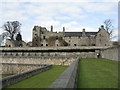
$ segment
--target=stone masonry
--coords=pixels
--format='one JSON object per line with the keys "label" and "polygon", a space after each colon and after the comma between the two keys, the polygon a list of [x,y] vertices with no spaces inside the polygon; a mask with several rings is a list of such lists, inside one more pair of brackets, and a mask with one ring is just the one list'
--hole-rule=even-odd
{"label": "stone masonry", "polygon": [[63,32],[58,32],[60,33],[54,32],[53,31],[53,26],[51,26],[51,30],[48,30],[44,27],[38,26],[34,26],[32,36],[33,36],[32,39],[32,46],[34,47],[53,46],[57,46],[55,47],[60,46],[109,46],[110,44],[110,42],[109,37],[110,37],[109,33],[105,30],[103,24],[99,29],[99,31],[97,32],[86,32],[84,28],[82,32],[65,32],[65,27],[63,27]]}

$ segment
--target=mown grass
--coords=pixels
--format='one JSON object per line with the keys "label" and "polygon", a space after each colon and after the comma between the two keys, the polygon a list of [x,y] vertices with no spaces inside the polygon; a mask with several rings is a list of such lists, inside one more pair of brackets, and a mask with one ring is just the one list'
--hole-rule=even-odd
{"label": "mown grass", "polygon": [[40,73],[29,78],[16,83],[5,88],[48,88],[59,76],[68,66],[53,66],[52,69],[50,69],[46,71]]}
{"label": "mown grass", "polygon": [[79,64],[78,83],[78,88],[118,88],[118,63],[119,62],[110,60],[104,59],[81,59]]}

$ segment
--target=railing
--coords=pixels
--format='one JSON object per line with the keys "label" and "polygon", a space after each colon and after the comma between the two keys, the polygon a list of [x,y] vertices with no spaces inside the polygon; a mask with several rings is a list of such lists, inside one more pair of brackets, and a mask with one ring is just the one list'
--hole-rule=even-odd
{"label": "railing", "polygon": [[34,70],[32,70],[25,72],[19,74],[6,77],[2,79],[0,79],[0,82],[2,82],[2,87],[6,87],[7,86],[15,83],[22,80],[32,76],[33,75],[38,74],[36,73],[42,72],[51,68],[52,68],[52,65],[44,65],[44,66]]}
{"label": "railing", "polygon": [[76,88],[77,84],[76,86],[77,82],[77,78],[78,72],[77,74],[78,69],[78,65],[80,60],[80,57],[76,57],[78,58],[73,62],[73,64],[68,67],[59,77],[56,81],[52,83],[52,85],[48,88]]}

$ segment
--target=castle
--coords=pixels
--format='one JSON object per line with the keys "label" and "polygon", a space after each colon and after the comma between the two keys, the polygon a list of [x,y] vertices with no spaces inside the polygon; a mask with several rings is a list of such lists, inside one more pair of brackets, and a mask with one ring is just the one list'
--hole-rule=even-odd
{"label": "castle", "polygon": [[48,30],[44,27],[38,26],[34,26],[33,30],[32,41],[32,46],[35,47],[50,46],[109,46],[110,44],[110,36],[109,32],[106,31],[103,25],[100,26],[102,27],[100,27],[98,32],[86,32],[84,28],[82,32],[65,32],[65,27],[63,27],[63,32],[58,32],[60,33],[54,32],[53,31],[53,26],[51,26],[51,30],[50,31]]}

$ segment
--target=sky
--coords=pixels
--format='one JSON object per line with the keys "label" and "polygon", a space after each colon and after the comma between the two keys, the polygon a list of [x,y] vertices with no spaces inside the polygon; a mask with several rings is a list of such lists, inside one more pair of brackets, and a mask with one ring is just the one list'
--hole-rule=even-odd
{"label": "sky", "polygon": [[65,27],[66,32],[77,32],[82,31],[83,28],[87,29],[86,30],[86,32],[97,32],[100,26],[103,25],[105,20],[107,19],[111,19],[114,27],[113,34],[113,39],[115,42],[118,38],[118,1],[116,0],[107,0],[68,0],[48,0],[50,1],[44,0],[45,1],[37,0],[1,0],[0,3],[0,19],[1,17],[0,26],[0,35],[3,31],[2,28],[1,28],[4,23],[8,21],[18,21],[22,24],[21,27],[21,32],[23,39],[23,40],[27,42],[32,41],[32,30],[35,25],[45,27],[49,30],[50,30],[50,26],[53,25],[53,31],[56,32],[62,32],[62,28]]}

